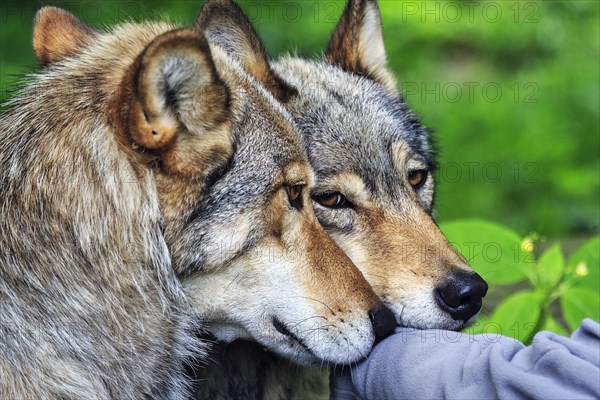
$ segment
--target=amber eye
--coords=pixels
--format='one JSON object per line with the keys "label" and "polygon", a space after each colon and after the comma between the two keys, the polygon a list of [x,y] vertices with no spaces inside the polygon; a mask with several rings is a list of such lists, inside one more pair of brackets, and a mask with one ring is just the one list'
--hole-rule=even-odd
{"label": "amber eye", "polygon": [[313,196],[313,200],[325,207],[337,209],[338,208],[346,208],[352,206],[348,201],[343,195],[338,192],[330,192],[319,195]]}
{"label": "amber eye", "polygon": [[291,206],[297,209],[301,209],[302,207],[302,186],[298,185],[289,185],[291,186],[286,186],[286,190],[288,198],[289,201]]}
{"label": "amber eye", "polygon": [[408,179],[410,184],[414,189],[418,189],[422,187],[425,183],[427,180],[428,175],[428,171],[426,170],[414,170],[409,172]]}

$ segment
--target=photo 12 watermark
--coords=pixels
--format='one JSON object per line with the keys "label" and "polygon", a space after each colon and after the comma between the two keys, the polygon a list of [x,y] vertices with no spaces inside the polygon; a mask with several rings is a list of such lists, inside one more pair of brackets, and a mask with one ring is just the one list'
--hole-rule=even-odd
{"label": "photo 12 watermark", "polygon": [[448,103],[473,103],[481,101],[489,103],[497,103],[505,99],[517,103],[531,104],[539,102],[539,94],[540,90],[539,85],[535,82],[515,82],[508,84],[504,84],[497,82],[484,82],[467,81],[463,82],[400,82],[400,90],[403,95],[410,99],[417,99],[424,103],[439,103],[443,102]]}
{"label": "photo 12 watermark", "polygon": [[[531,1],[437,1],[399,1],[395,3],[401,16],[402,22],[407,22],[412,19],[417,19],[424,23],[475,23],[479,21],[484,21],[490,23],[498,23],[502,21],[510,21],[514,23],[538,23],[540,8],[538,3]],[[382,3],[391,2],[383,0]]]}

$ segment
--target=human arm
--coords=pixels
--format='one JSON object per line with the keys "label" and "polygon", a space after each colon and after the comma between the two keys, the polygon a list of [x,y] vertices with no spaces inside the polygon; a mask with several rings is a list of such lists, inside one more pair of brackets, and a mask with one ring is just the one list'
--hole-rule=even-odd
{"label": "human arm", "polygon": [[439,330],[418,330],[407,328],[397,328],[394,334],[377,345],[366,360],[350,370],[332,374],[331,389],[332,399],[431,399],[446,398],[467,399],[508,398],[538,398],[551,399],[600,398],[600,325],[588,318],[569,338],[549,332],[540,332],[534,338],[533,344],[527,347],[515,339],[497,335],[471,335]]}

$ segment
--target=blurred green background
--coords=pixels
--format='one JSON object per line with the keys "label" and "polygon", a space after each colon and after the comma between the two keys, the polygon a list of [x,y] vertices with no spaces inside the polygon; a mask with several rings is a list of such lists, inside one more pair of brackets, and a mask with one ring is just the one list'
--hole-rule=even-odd
{"label": "blurred green background", "polygon": [[[439,186],[437,208],[440,221],[474,217],[500,222],[523,235],[534,232],[553,239],[589,237],[598,233],[600,216],[599,110],[600,106],[599,1],[450,1],[438,2],[381,0],[380,4],[390,65],[408,102],[426,125],[434,130],[440,151]],[[128,20],[165,18],[191,26],[202,1],[9,1],[3,0],[0,6],[0,80],[3,102],[21,76],[37,67],[31,51],[31,24],[36,10],[42,5],[50,4],[68,9],[90,25],[100,28]],[[344,6],[344,1],[271,1],[239,1],[249,15],[273,57],[289,52],[319,58]]]}

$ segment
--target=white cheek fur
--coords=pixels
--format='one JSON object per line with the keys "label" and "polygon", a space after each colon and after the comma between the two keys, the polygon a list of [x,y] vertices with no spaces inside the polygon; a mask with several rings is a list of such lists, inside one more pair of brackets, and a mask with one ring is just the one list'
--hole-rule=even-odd
{"label": "white cheek fur", "polygon": [[431,173],[429,173],[427,179],[426,184],[417,191],[417,195],[421,203],[427,210],[431,211],[432,207],[433,200],[435,188],[435,183],[433,177]]}

